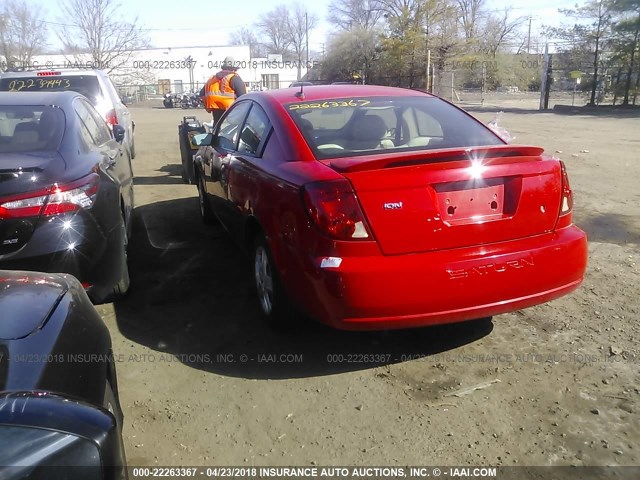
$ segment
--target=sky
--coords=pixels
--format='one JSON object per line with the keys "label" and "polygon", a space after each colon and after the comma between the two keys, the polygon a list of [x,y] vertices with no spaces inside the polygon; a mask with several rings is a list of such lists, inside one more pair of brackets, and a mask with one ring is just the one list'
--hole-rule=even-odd
{"label": "sky", "polygon": [[[153,46],[160,48],[187,46],[202,46],[226,45],[232,32],[242,27],[251,27],[263,13],[273,9],[279,3],[290,4],[295,0],[284,0],[266,3],[262,0],[243,0],[237,4],[206,2],[190,2],[181,7],[179,2],[166,2],[167,7],[161,6],[160,0],[130,0],[120,3],[119,10],[125,19],[130,21],[137,17],[140,25],[146,29]],[[559,7],[569,8],[575,6],[576,0],[542,0],[538,1],[526,0],[487,0],[487,7],[500,12],[506,7],[512,7],[514,15],[532,16],[532,36],[538,31],[543,24],[559,25],[564,19],[558,12]],[[299,0],[308,8],[308,12],[319,18],[319,25],[310,34],[310,51],[321,52],[333,29],[326,19],[330,0]],[[55,29],[53,23],[62,22],[58,3],[42,0],[30,0],[30,3],[39,4],[45,13],[44,17],[50,24],[50,30]],[[50,32],[50,48],[59,49],[61,44],[54,33]]]}

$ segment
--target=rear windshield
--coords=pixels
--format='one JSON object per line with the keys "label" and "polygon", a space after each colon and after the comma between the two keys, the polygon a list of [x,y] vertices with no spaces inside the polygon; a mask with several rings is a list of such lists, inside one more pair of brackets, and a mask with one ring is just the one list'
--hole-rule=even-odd
{"label": "rear windshield", "polygon": [[438,98],[437,97],[362,97],[291,103],[284,106],[319,159],[379,153],[386,151],[407,151],[494,145],[504,145],[503,141],[485,126],[459,109]]}
{"label": "rear windshield", "polygon": [[15,77],[0,79],[0,91],[66,91],[68,90],[80,93],[86,97],[95,105],[101,92],[98,80],[96,76],[86,75],[74,75],[70,76],[58,75],[52,75],[50,76],[17,78]]}
{"label": "rear windshield", "polygon": [[65,116],[60,108],[47,106],[12,106],[0,105],[0,165],[2,161],[2,153],[50,151],[58,150],[65,128]]}

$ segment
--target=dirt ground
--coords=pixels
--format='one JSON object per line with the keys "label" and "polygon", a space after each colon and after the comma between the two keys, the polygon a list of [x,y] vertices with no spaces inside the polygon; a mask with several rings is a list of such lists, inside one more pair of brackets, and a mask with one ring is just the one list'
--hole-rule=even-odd
{"label": "dirt ground", "polygon": [[[132,292],[125,300],[97,307],[112,332],[122,404],[126,417],[124,432],[129,465],[272,465],[640,465],[640,272],[640,117],[627,115],[582,115],[535,112],[535,105],[493,101],[467,108],[485,122],[503,109],[502,122],[519,143],[539,145],[566,161],[575,194],[574,221],[590,235],[589,264],[585,282],[575,293],[550,303],[490,319],[450,326],[403,331],[360,333],[334,331],[316,324],[303,324],[291,332],[275,333],[262,324],[251,293],[250,268],[240,252],[218,227],[204,227],[199,220],[196,188],[180,182],[177,126],[181,117],[194,111],[132,106],[138,157],[134,160],[137,223],[130,253]],[[381,358],[363,363],[366,354],[380,354]]]}

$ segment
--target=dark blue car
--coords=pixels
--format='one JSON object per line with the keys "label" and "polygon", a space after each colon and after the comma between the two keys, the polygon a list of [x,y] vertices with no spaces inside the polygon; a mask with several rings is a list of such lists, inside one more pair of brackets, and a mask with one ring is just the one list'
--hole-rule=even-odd
{"label": "dark blue car", "polygon": [[115,361],[109,330],[91,303],[80,283],[72,275],[50,274],[37,272],[0,270],[0,478],[4,480],[119,480],[127,477],[125,452],[122,437],[123,414],[119,400]]}
{"label": "dark blue car", "polygon": [[127,245],[131,230],[131,214],[133,207],[133,177],[129,150],[123,146],[124,129],[116,124],[112,130],[85,97],[75,92],[0,92],[0,269],[70,273],[78,278],[93,301],[98,303],[117,295],[126,293],[130,283],[127,262]]}

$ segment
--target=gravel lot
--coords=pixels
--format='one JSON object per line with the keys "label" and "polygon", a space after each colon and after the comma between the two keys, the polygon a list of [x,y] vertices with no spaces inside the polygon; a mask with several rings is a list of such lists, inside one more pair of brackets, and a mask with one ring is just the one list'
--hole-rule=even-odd
{"label": "gravel lot", "polygon": [[640,303],[640,160],[640,118],[636,116],[558,114],[530,111],[536,105],[491,101],[469,110],[486,122],[503,108],[502,123],[519,142],[540,145],[565,160],[575,193],[574,221],[590,235],[590,260],[586,279],[579,291],[551,303],[485,320],[450,326],[403,331],[363,333],[333,331],[319,325],[305,323],[289,333],[274,333],[262,325],[250,292],[251,278],[248,263],[219,227],[204,227],[199,220],[196,187],[181,184],[177,124],[188,111],[133,106],[138,157],[134,160],[137,221],[130,254],[132,292],[125,300],[97,307],[112,332],[125,420],[125,439],[129,465],[640,465],[640,353],[638,348]]}

